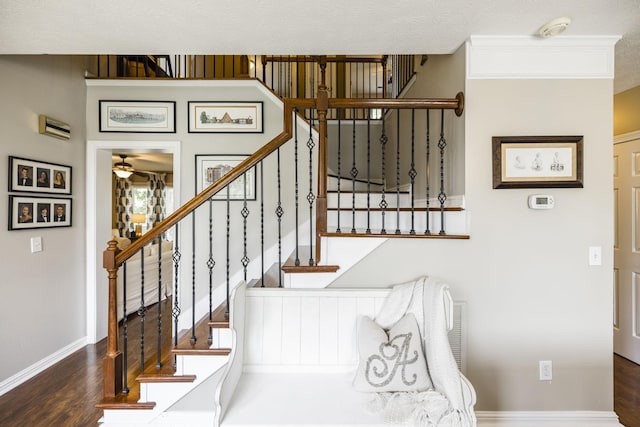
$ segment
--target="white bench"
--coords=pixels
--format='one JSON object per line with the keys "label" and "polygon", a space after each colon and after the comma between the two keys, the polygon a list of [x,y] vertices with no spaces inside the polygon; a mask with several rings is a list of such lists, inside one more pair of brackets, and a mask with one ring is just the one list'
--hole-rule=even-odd
{"label": "white bench", "polygon": [[[351,383],[357,363],[356,336],[356,320],[359,315],[375,317],[390,289],[289,289],[247,288],[241,285],[232,292],[231,328],[234,332],[232,338],[233,351],[216,394],[216,425],[223,426],[387,426],[379,415],[369,413],[365,408],[366,394],[353,390]],[[471,398],[475,401],[473,389],[469,387]]]}

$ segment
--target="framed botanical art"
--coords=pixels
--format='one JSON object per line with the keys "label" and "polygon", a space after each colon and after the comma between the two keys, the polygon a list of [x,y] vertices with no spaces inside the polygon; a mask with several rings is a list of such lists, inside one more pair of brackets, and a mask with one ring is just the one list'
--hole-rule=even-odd
{"label": "framed botanical art", "polygon": [[[196,192],[199,193],[215,182],[248,157],[248,155],[196,155]],[[226,200],[228,196],[230,200],[250,200],[256,200],[256,179],[255,166],[244,174],[236,179],[228,186],[228,190],[222,190],[211,198],[214,200]]]}
{"label": "framed botanical art", "polygon": [[174,101],[127,101],[99,100],[99,128],[100,132],[157,133],[176,133],[176,114]]}
{"label": "framed botanical art", "polygon": [[15,230],[40,228],[69,227],[72,225],[72,198],[63,198],[9,195],[9,217],[8,230]]}
{"label": "framed botanical art", "polygon": [[224,102],[190,101],[188,104],[188,132],[193,133],[259,133],[263,132],[263,103],[259,101],[253,102]]}
{"label": "framed botanical art", "polygon": [[16,192],[45,193],[54,194],[71,195],[72,167],[60,164],[9,156],[9,192]]}
{"label": "framed botanical art", "polygon": [[583,136],[507,136],[507,137],[492,137],[493,167],[493,188],[583,188]]}

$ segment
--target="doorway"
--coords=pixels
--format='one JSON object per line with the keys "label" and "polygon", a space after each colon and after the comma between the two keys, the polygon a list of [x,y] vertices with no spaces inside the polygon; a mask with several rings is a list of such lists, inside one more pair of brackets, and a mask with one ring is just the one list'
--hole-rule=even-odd
{"label": "doorway", "polygon": [[619,355],[640,365],[640,132],[633,133],[619,136],[614,139],[614,214],[615,220],[614,241],[614,352]]}
{"label": "doorway", "polygon": [[181,162],[179,141],[88,141],[86,159],[87,170],[86,201],[86,317],[87,339],[88,343],[95,343],[107,335],[107,310],[108,288],[107,277],[102,265],[102,253],[106,247],[106,242],[110,240],[112,227],[112,211],[111,198],[101,196],[112,193],[112,157],[113,153],[132,151],[133,146],[136,153],[151,152],[170,153],[173,157],[173,187],[174,203],[173,210],[177,209],[180,198],[180,168]]}

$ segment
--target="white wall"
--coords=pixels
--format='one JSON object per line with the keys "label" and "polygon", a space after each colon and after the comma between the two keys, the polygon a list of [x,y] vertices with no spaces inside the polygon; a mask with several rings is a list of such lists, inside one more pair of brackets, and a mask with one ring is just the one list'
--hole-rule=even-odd
{"label": "white wall", "polygon": [[[4,192],[0,200],[0,213],[5,217],[4,225],[0,230],[0,313],[0,383],[65,347],[79,345],[85,337],[84,238],[84,205],[85,99],[86,93],[83,74],[84,66],[82,57],[45,56],[0,56],[0,121],[2,132],[0,155],[5,166],[0,176],[0,188]],[[57,228],[7,231],[8,189],[6,167],[8,155],[72,166],[72,226],[68,228]],[[38,114],[45,114],[71,124],[71,139],[66,141],[38,134]],[[34,236],[42,236],[43,252],[30,254],[30,238]]]}
{"label": "white wall", "polygon": [[[471,218],[471,240],[390,240],[338,280],[337,286],[384,286],[413,279],[422,274],[438,276],[449,282],[455,299],[468,302],[468,375],[478,394],[477,410],[513,411],[556,410],[612,410],[613,395],[612,356],[612,223],[612,80],[522,80],[468,80],[465,88],[466,102],[465,190],[467,210]],[[498,135],[584,135],[584,188],[535,190],[518,189],[492,190],[491,137]],[[555,195],[556,207],[549,211],[534,211],[527,208],[527,195],[540,192]],[[553,382],[538,381],[538,360],[553,360]],[[587,265],[588,246],[602,246],[604,265],[595,267]]]}
{"label": "white wall", "polygon": [[[258,83],[250,80],[204,81],[115,81],[88,81],[87,104],[87,135],[92,144],[99,145],[109,141],[114,144],[126,144],[130,150],[156,142],[178,141],[180,148],[180,206],[195,196],[195,155],[251,154],[282,131],[282,104]],[[100,100],[160,100],[176,102],[176,133],[161,134],[145,133],[99,133],[98,128],[98,106]],[[188,133],[188,101],[263,101],[264,133]],[[196,302],[203,303],[202,309],[208,309],[207,297],[209,277],[206,265],[209,255],[208,205],[206,204],[196,212]],[[181,265],[180,272],[180,291],[181,321],[190,322],[190,315],[187,311],[192,305],[192,216],[181,223],[180,236]],[[213,202],[213,258],[215,262],[213,284],[214,289],[226,283],[226,202],[222,200]],[[276,242],[275,212],[277,199],[276,156],[272,155],[265,160],[265,251]],[[288,195],[292,194],[294,185],[293,144],[289,142],[281,151],[281,180],[284,215],[282,221],[283,235],[292,231],[294,219],[294,202]],[[242,277],[233,275],[242,271],[243,242],[242,201],[231,201],[230,206],[231,214],[230,285],[235,286]],[[306,197],[309,190],[308,160],[308,128],[299,120],[298,125],[300,225],[309,219]],[[260,199],[248,202],[247,251],[254,268],[260,268]],[[95,278],[99,301],[106,298],[106,276],[99,260]],[[106,313],[99,307],[106,307],[106,302],[98,302],[98,339],[105,335]],[[110,236],[111,222],[98,218],[96,235]],[[299,238],[302,246],[308,245],[308,231]],[[283,248],[283,263],[292,251]],[[317,192],[316,177],[314,173],[312,191]],[[313,163],[317,167],[317,140]],[[205,313],[198,310],[197,321]],[[260,276],[248,274],[248,280]],[[106,249],[106,237],[102,247]],[[266,271],[272,265],[265,265]],[[219,292],[220,299],[224,292]]]}

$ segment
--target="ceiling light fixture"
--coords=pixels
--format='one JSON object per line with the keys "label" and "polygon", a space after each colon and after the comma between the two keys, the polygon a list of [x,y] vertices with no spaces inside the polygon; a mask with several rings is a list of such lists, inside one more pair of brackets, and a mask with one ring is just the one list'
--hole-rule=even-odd
{"label": "ceiling light fixture", "polygon": [[125,162],[127,155],[123,154],[119,154],[119,157],[123,160],[114,164],[113,171],[119,178],[127,179],[133,173],[132,164]]}
{"label": "ceiling light fixture", "polygon": [[559,17],[547,23],[541,27],[538,31],[538,35],[543,38],[547,38],[555,36],[565,31],[571,23],[571,19],[567,17]]}

